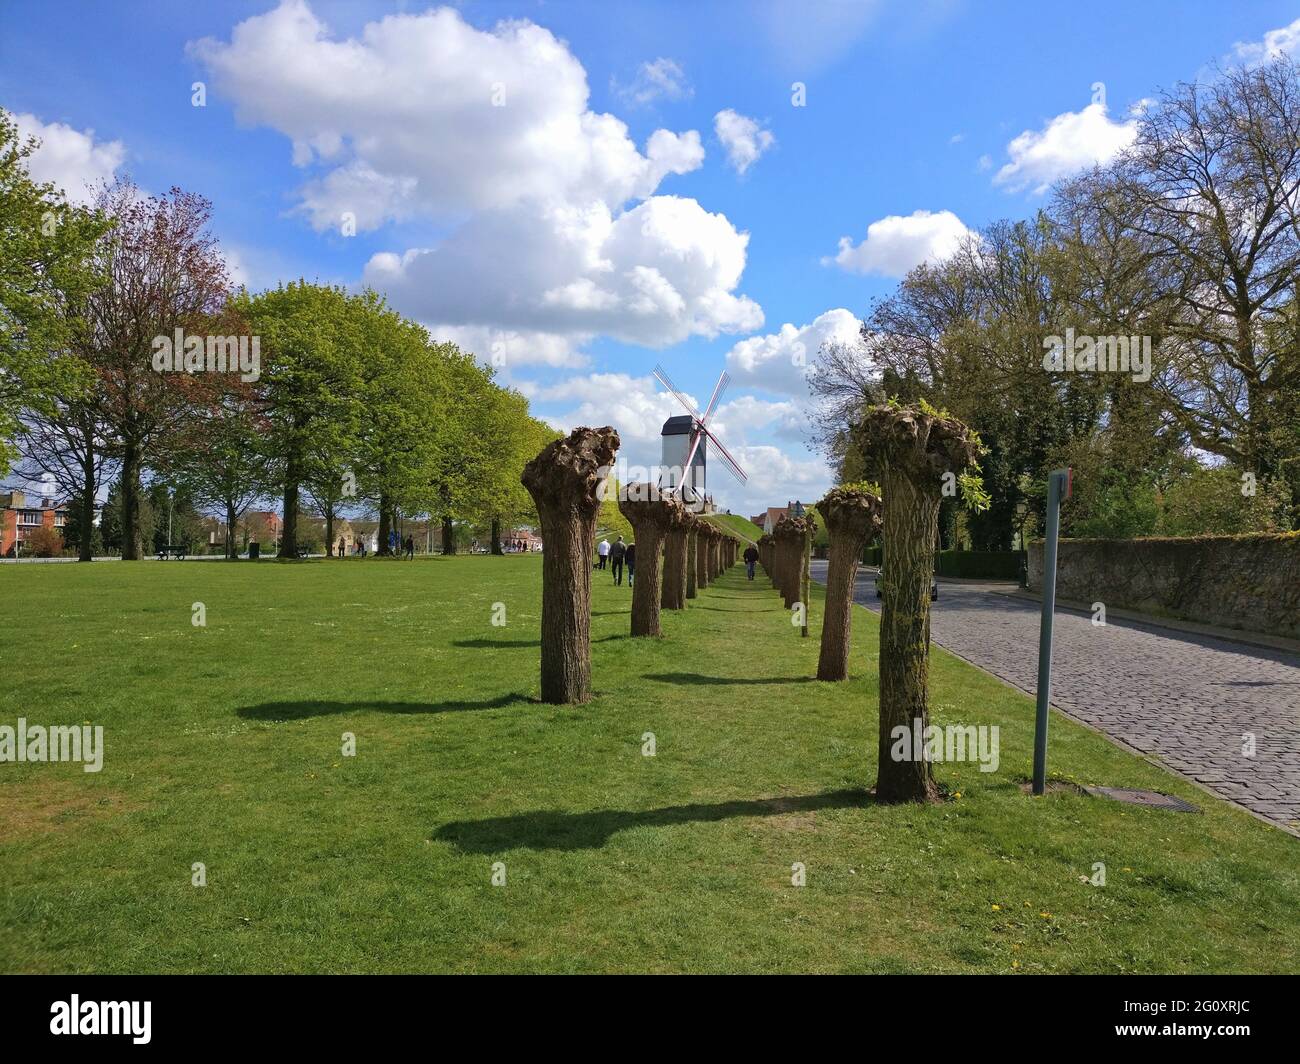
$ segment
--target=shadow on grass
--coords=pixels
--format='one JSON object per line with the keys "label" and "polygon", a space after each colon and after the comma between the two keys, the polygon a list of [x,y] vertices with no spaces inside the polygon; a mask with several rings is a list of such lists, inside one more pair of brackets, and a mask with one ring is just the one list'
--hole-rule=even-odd
{"label": "shadow on grass", "polygon": [[815,677],[807,676],[788,678],[756,677],[718,677],[692,673],[667,673],[665,674],[646,674],[641,678],[657,682],[681,685],[774,685],[815,682]]}
{"label": "shadow on grass", "polygon": [[[540,639],[522,640],[512,640],[480,638],[453,641],[450,645],[460,648],[489,649],[531,648],[537,648],[541,646]],[[614,634],[592,639],[591,643],[597,643],[627,639],[630,635],[622,634]]]}
{"label": "shadow on grass", "polygon": [[715,822],[733,818],[771,816],[828,809],[868,807],[873,800],[867,791],[845,789],[813,795],[683,805],[640,811],[602,810],[580,813],[544,809],[512,816],[446,823],[435,831],[430,840],[449,842],[465,852],[492,854],[515,848],[572,850],[602,848],[615,832],[638,827],[664,827],[697,822]]}
{"label": "shadow on grass", "polygon": [[236,711],[241,718],[266,721],[294,720],[326,716],[368,712],[403,714],[431,714],[492,709],[517,704],[541,704],[534,699],[519,693],[511,693],[490,699],[440,702],[436,703],[361,700],[347,701],[307,700],[270,702],[239,707]]}

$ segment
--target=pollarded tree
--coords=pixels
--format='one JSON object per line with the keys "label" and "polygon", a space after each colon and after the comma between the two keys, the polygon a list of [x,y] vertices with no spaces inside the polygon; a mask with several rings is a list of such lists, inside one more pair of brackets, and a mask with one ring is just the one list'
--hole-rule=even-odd
{"label": "pollarded tree", "polygon": [[541,637],[541,697],[547,703],[585,703],[590,697],[591,667],[590,640],[590,577],[596,522],[602,490],[621,441],[613,427],[575,428],[567,437],[553,441],[524,467],[521,480],[536,504],[544,544]]}
{"label": "pollarded tree", "polygon": [[802,551],[806,536],[802,518],[786,515],[779,520],[774,529],[773,534],[775,547],[774,572],[773,576],[777,589],[782,595],[785,608],[790,609],[799,600],[802,563]]}
{"label": "pollarded tree", "polygon": [[848,679],[848,669],[854,585],[858,564],[867,543],[881,530],[881,498],[863,486],[845,485],[831,490],[816,506],[829,532],[829,559],[826,583],[826,599],[817,675],[817,680],[838,681]]}
{"label": "pollarded tree", "polygon": [[913,756],[907,760],[890,755],[900,728],[909,734],[923,734],[928,725],[928,675],[930,590],[941,499],[961,486],[969,501],[982,491],[976,475],[982,447],[978,435],[957,419],[922,402],[914,407],[892,403],[868,409],[854,431],[854,441],[882,487],[884,562],[881,579],[880,677],[877,799],[884,802],[933,801],[939,796],[928,759],[912,744]]}
{"label": "pollarded tree", "polygon": [[695,521],[694,515],[683,505],[671,509],[670,521],[665,530],[665,542],[661,604],[662,609],[685,609],[686,585],[687,540],[691,526]]}
{"label": "pollarded tree", "polygon": [[620,487],[618,504],[621,512],[631,525],[636,547],[636,579],[634,584],[631,617],[631,636],[660,636],[660,597],[661,551],[669,528],[678,521],[685,508],[674,498],[659,497],[657,487],[647,483],[636,483]]}

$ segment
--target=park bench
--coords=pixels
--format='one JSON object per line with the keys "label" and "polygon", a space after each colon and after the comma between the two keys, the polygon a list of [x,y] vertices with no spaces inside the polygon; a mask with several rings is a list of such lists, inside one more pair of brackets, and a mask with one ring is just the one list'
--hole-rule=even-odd
{"label": "park bench", "polygon": [[159,548],[157,555],[159,560],[165,560],[169,557],[179,559],[185,559],[187,552],[187,548],[183,545],[170,544]]}

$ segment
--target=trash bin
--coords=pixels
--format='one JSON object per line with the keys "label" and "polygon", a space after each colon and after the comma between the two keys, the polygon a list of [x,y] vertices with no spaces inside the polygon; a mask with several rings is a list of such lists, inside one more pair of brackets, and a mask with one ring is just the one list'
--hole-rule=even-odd
{"label": "trash bin", "polygon": [[250,560],[258,560],[260,557],[260,544],[254,541],[249,543],[248,548],[248,556]]}

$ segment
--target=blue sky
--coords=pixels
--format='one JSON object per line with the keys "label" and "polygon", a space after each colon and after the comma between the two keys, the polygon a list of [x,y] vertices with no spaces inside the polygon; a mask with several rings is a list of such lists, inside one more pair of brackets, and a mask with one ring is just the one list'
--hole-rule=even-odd
{"label": "blue sky", "polygon": [[[925,0],[902,3],[460,3],[448,11],[413,3],[307,2],[0,2],[0,103],[47,140],[35,168],[79,195],[86,179],[125,171],[149,191],[180,185],[213,201],[215,230],[241,279],[257,288],[298,276],[384,289],[397,307],[487,358],[555,424],[612,423],[623,433],[628,462],[653,462],[659,422],[676,408],[649,376],[657,361],[702,405],[724,367],[735,378],[716,424],[752,478],[743,490],[718,469],[709,478],[720,504],[746,513],[825,489],[830,473],[803,441],[805,390],[792,354],[800,343],[811,362],[822,339],[844,335],[914,262],[941,255],[965,230],[1035,211],[1050,180],[1113,154],[1131,134],[1132,109],[1176,81],[1208,76],[1212,65],[1291,48],[1300,34],[1297,3],[983,3]],[[207,106],[191,106],[192,86],[204,82]]]}

